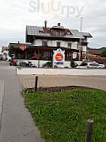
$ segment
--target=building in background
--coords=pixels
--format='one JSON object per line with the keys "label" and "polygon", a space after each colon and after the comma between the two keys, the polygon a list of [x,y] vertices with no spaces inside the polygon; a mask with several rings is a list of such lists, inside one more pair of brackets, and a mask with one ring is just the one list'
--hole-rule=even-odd
{"label": "building in background", "polygon": [[0,52],[0,60],[2,60],[2,54]]}
{"label": "building in background", "polygon": [[92,55],[97,57],[101,57],[101,55],[102,51],[98,50],[90,49],[87,51],[87,54]]}
{"label": "building in background", "polygon": [[80,32],[77,30],[71,30],[64,27],[59,23],[58,22],[57,26],[49,27],[47,25],[47,21],[45,21],[44,27],[34,26],[26,26],[26,43],[10,43],[9,46],[10,50],[11,48],[11,53],[14,54],[15,59],[22,60],[22,59],[27,60],[39,60],[43,62],[52,61],[53,57],[53,54],[54,50],[61,49],[65,51],[65,61],[70,63],[70,62],[72,59],[77,61],[79,60],[79,56],[81,56],[80,58],[82,61],[82,54],[86,54],[87,50],[88,42],[88,38],[92,38],[91,34],[90,33]]}
{"label": "building in background", "polygon": [[11,59],[9,55],[9,47],[2,47],[1,52],[1,58],[2,60],[6,60],[9,61]]}

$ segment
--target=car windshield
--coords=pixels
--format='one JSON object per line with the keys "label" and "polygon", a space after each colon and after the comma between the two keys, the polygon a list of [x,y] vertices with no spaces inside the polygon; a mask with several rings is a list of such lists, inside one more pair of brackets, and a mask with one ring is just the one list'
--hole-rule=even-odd
{"label": "car windshield", "polygon": [[97,64],[90,64],[90,66],[100,66]]}
{"label": "car windshield", "polygon": [[87,66],[87,63],[83,63],[79,66]]}

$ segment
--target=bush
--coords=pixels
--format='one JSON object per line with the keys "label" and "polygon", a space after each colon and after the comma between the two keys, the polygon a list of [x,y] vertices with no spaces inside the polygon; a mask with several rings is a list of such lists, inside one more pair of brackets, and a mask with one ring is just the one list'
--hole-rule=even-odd
{"label": "bush", "polygon": [[42,66],[44,67],[52,67],[52,62],[47,62],[47,63]]}
{"label": "bush", "polygon": [[102,50],[101,57],[106,57],[106,48],[103,52]]}
{"label": "bush", "polygon": [[76,68],[77,67],[77,63],[76,65],[75,61],[72,60],[71,62],[71,66],[72,68]]}

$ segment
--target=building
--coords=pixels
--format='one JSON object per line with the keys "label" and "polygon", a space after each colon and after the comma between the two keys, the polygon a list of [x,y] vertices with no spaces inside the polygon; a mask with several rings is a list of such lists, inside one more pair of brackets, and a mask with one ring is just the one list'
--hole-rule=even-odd
{"label": "building", "polygon": [[6,47],[3,46],[1,50],[2,54],[4,51],[8,51],[8,49],[10,48]]}
{"label": "building", "polygon": [[88,50],[87,54],[92,55],[98,57],[100,57],[102,52],[103,51],[91,49],[89,50]]}
{"label": "building", "polygon": [[2,60],[2,54],[0,54],[0,60]]}
{"label": "building", "polygon": [[4,60],[8,60],[8,62],[11,58],[9,56],[9,47],[2,47],[1,54],[2,52],[1,57],[1,59]]}
{"label": "building", "polygon": [[22,60],[22,59],[27,60],[39,60],[43,62],[46,61],[44,62],[52,61],[53,57],[53,51],[58,49],[59,48],[65,51],[65,61],[70,63],[70,60],[74,59],[74,60],[78,61],[79,59],[79,52],[81,57],[80,59],[82,59],[82,53],[84,53],[86,54],[88,42],[88,38],[92,38],[91,34],[90,33],[80,32],[77,30],[72,30],[65,28],[59,23],[58,22],[57,26],[49,27],[47,26],[47,22],[46,20],[43,27],[35,26],[26,26],[26,43],[10,43],[9,45],[9,49],[10,47],[13,55],[14,53],[15,59]]}

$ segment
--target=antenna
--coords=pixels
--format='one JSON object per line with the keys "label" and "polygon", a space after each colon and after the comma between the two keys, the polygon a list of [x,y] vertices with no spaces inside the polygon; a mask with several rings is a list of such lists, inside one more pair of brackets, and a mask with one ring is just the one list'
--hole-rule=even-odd
{"label": "antenna", "polygon": [[80,17],[80,32],[82,32],[83,24],[83,17]]}

